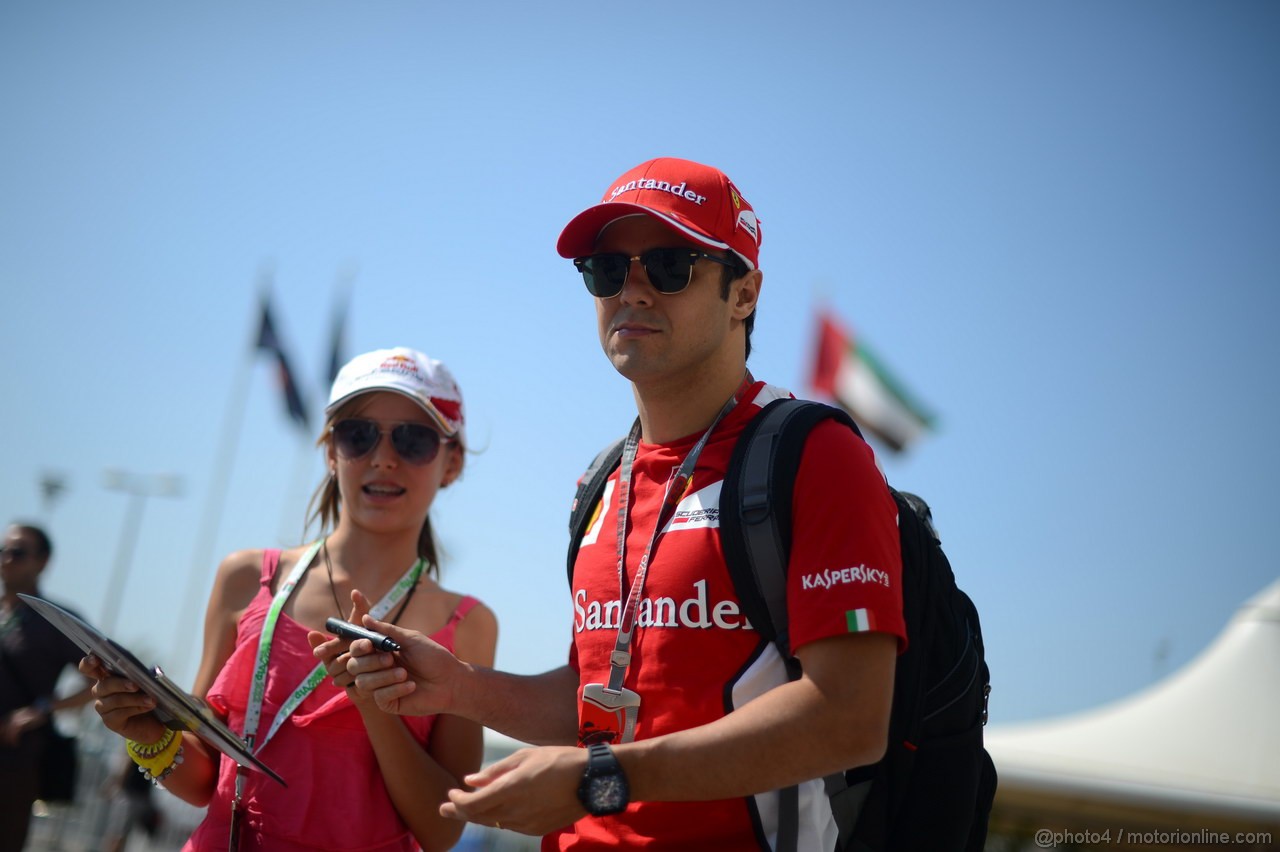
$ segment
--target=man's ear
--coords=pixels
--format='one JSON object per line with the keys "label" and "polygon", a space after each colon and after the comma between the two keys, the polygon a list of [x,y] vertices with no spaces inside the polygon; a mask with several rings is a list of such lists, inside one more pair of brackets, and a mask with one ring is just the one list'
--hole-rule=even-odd
{"label": "man's ear", "polygon": [[733,315],[735,319],[744,320],[756,309],[762,286],[763,274],[759,269],[754,269],[733,282]]}

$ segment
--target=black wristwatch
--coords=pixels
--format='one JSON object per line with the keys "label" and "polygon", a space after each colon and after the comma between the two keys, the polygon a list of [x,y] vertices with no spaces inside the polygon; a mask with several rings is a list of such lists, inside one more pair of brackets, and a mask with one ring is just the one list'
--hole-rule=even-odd
{"label": "black wristwatch", "polygon": [[615,814],[625,810],[629,801],[629,788],[624,771],[608,744],[598,743],[588,746],[588,762],[578,789],[578,797],[590,815],[599,816]]}

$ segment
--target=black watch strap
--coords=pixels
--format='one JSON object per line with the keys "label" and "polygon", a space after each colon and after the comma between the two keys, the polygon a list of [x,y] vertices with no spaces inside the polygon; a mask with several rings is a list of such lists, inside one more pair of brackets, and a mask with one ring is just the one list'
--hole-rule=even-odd
{"label": "black watch strap", "polygon": [[621,772],[621,766],[613,752],[611,746],[606,743],[595,743],[588,746],[588,757],[587,772],[597,774],[611,774],[615,772]]}

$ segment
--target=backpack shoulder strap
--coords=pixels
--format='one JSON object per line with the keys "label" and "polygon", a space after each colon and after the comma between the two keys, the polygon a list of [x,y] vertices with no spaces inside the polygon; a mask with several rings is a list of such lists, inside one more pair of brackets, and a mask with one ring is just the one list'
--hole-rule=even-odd
{"label": "backpack shoulder strap", "polygon": [[770,403],[747,425],[731,456],[722,490],[720,520],[722,549],[743,610],[757,631],[776,644],[789,660],[786,578],[791,542],[793,485],[808,434],[821,421],[832,418],[845,423],[860,435],[857,426],[843,410],[822,403],[795,399],[779,399]]}
{"label": "backpack shoulder strap", "polygon": [[[808,435],[817,424],[829,418],[844,422],[860,435],[859,429],[844,411],[818,402],[787,398],[771,402],[747,424],[732,453],[721,492],[720,528],[722,549],[742,609],[756,630],[779,648],[791,679],[800,677],[799,665],[790,652],[787,604],[787,572],[791,542],[794,483]],[[798,788],[794,786],[780,790],[776,844],[777,852],[796,852],[798,840]],[[836,774],[826,780],[830,792],[845,788],[843,775]],[[856,808],[845,822],[856,820]]]}
{"label": "backpack shoulder strap", "polygon": [[592,517],[593,511],[601,498],[607,481],[612,472],[619,465],[625,440],[625,436],[601,450],[584,472],[579,482],[569,517],[569,546],[567,556],[567,574],[571,585],[574,565],[581,540]]}

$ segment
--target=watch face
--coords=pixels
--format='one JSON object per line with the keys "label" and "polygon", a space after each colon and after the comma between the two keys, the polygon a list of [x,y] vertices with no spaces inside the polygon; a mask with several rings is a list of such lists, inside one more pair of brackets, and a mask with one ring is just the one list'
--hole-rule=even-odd
{"label": "watch face", "polygon": [[578,791],[578,797],[590,815],[603,816],[619,813],[625,809],[629,801],[629,788],[625,774],[607,744],[593,744],[588,749],[588,764]]}
{"label": "watch face", "polygon": [[627,787],[625,781],[617,776],[609,775],[592,778],[590,785],[590,796],[594,811],[601,813],[615,813],[624,809],[627,802]]}

